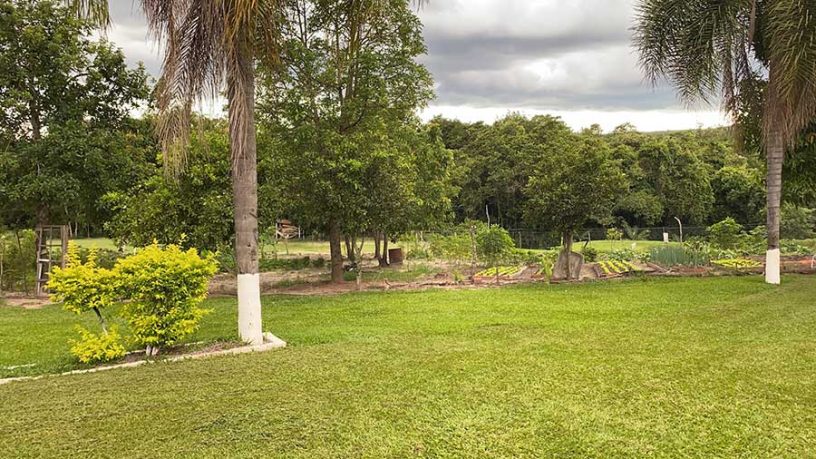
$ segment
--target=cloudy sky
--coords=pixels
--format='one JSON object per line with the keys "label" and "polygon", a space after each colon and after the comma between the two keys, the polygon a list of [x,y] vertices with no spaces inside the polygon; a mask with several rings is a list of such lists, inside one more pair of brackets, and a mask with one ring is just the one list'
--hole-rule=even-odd
{"label": "cloudy sky", "polygon": [[[654,87],[644,81],[631,46],[630,28],[634,12],[634,0],[432,0],[419,13],[424,24],[429,53],[423,60],[433,74],[436,82],[437,98],[422,116],[428,118],[437,114],[469,121],[481,120],[491,122],[511,111],[533,114],[546,113],[560,116],[576,130],[597,123],[607,130],[625,122],[631,122],[643,131],[690,128],[721,125],[727,122],[714,107],[701,106],[689,108],[679,103],[669,86]],[[151,73],[157,75],[160,68],[160,51],[150,40],[137,3],[131,0],[112,0],[114,25],[108,37],[123,49],[131,62],[143,61]],[[202,110],[217,113],[221,104],[214,101]]]}

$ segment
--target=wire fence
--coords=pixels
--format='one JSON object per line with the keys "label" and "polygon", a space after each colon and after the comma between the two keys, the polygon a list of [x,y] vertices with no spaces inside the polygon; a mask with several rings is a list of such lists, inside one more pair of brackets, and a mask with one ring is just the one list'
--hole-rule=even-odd
{"label": "wire fence", "polygon": [[[681,242],[694,238],[706,238],[708,231],[708,226],[668,226],[616,228],[618,234],[610,234],[610,227],[598,227],[588,228],[575,233],[574,240],[576,244],[585,242],[619,240],[628,241]],[[520,228],[507,230],[518,248],[530,250],[542,250],[560,246],[562,242],[560,233],[553,231],[544,231]],[[428,243],[436,236],[450,236],[466,230],[461,229],[446,231],[419,231],[404,235],[400,239],[404,241],[411,240],[417,243]],[[318,233],[311,234],[305,233],[298,239],[308,241],[326,241],[325,235]],[[748,232],[761,225],[742,225],[743,230]]]}
{"label": "wire fence", "polygon": [[[616,240],[630,241],[681,242],[694,238],[706,238],[709,228],[705,226],[684,226],[682,228],[678,225],[640,228],[617,229],[617,234],[610,234],[610,228],[600,227],[589,228],[575,233],[574,238],[575,243]],[[562,242],[561,234],[554,231],[542,231],[526,229],[508,229],[509,233],[518,248],[530,250],[542,250],[560,246]],[[441,232],[435,231],[414,232],[410,237],[417,241],[430,241],[436,236],[448,236],[456,233],[456,231]],[[761,225],[743,225],[744,231],[750,231]]]}

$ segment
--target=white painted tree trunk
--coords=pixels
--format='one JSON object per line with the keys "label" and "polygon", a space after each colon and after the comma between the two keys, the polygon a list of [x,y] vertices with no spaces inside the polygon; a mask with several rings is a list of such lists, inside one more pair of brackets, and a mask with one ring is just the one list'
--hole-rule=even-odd
{"label": "white painted tree trunk", "polygon": [[263,344],[260,292],[257,187],[257,159],[254,108],[255,87],[254,82],[254,64],[248,31],[242,30],[235,39],[236,43],[235,48],[229,58],[235,61],[228,65],[227,80],[229,107],[231,158],[235,229],[235,249],[237,269],[238,317],[239,337],[245,342],[254,345]]}
{"label": "white painted tree trunk", "polygon": [[238,311],[239,335],[244,342],[254,345],[259,345],[263,343],[263,339],[260,294],[260,283],[259,274],[238,274]]}
{"label": "white painted tree trunk", "polygon": [[775,129],[770,132],[765,142],[767,165],[767,218],[768,246],[766,256],[765,275],[767,284],[779,285],[781,281],[780,242],[781,207],[782,191],[782,173],[785,150],[784,142],[779,131]]}
{"label": "white painted tree trunk", "polygon": [[775,249],[771,250],[768,250],[766,254],[766,258],[765,279],[767,284],[780,285],[781,283],[781,253],[779,249]]}

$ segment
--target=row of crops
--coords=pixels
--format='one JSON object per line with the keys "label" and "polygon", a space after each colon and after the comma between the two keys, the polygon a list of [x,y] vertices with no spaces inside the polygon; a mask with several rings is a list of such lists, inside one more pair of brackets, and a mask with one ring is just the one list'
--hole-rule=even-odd
{"label": "row of crops", "polygon": [[[596,263],[602,276],[612,276],[643,272],[644,270],[631,262],[623,260],[603,260]],[[732,269],[753,269],[762,267],[761,263],[755,260],[744,258],[735,258],[731,259],[712,260],[711,264],[719,268]],[[475,277],[512,277],[517,275],[523,271],[524,266],[500,266],[485,269],[475,274]],[[541,268],[537,275],[542,276],[549,276],[551,273],[551,267],[544,267]]]}
{"label": "row of crops", "polygon": [[762,263],[755,260],[744,258],[734,258],[732,259],[713,260],[711,263],[716,266],[724,268],[735,269],[753,269],[763,267]]}
{"label": "row of crops", "polygon": [[608,276],[615,275],[620,275],[635,272],[642,272],[642,270],[630,262],[626,261],[610,260],[598,262],[598,265],[603,273]]}
{"label": "row of crops", "polygon": [[521,272],[523,268],[515,266],[503,266],[501,267],[489,268],[479,272],[474,276],[479,277],[501,276],[508,277],[513,276]]}

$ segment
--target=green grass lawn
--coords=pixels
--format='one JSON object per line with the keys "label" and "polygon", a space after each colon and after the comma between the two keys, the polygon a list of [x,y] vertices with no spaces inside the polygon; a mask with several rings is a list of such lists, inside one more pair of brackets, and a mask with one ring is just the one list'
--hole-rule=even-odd
{"label": "green grass lawn", "polygon": [[[328,257],[330,253],[329,245],[329,241],[297,240],[291,240],[286,243],[279,241],[276,247],[279,255],[286,255],[288,246],[288,255],[323,255]],[[112,239],[105,238],[81,238],[73,240],[79,247],[118,250],[118,248]],[[373,241],[368,240],[364,244],[363,249],[365,254],[373,254],[374,248]],[[272,246],[267,246],[266,250],[269,254],[273,250]],[[131,252],[132,248],[126,246],[126,251]],[[345,253],[345,247],[343,244],[343,249]]]}
{"label": "green grass lawn", "polygon": [[[633,249],[638,251],[649,252],[652,248],[665,245],[667,244],[661,241],[643,240],[638,241],[626,240],[613,241],[605,240],[599,241],[591,241],[588,245],[600,252],[611,252],[616,250],[629,249]],[[584,247],[584,242],[575,242],[575,250],[580,250]],[[670,242],[671,245],[680,245],[678,242]]]}
{"label": "green grass lawn", "polygon": [[[119,248],[115,242],[111,239],[107,238],[80,238],[76,239],[72,239],[79,247],[92,248],[108,250],[118,250]],[[125,247],[126,252],[132,251],[132,247]]]}
{"label": "green grass lawn", "polygon": [[[455,457],[809,457],[816,449],[816,277],[788,276],[781,288],[766,287],[759,277],[648,280],[559,286],[534,285],[500,289],[358,294],[327,297],[267,297],[264,302],[266,327],[291,344],[287,349],[268,353],[154,365],[94,374],[54,377],[0,386],[0,455],[7,457]],[[6,308],[0,311],[1,365],[38,361],[54,363],[64,350],[56,352],[75,319],[55,308],[25,312]],[[198,338],[233,337],[235,308],[233,299],[212,299],[207,304],[217,312],[207,318]]]}

